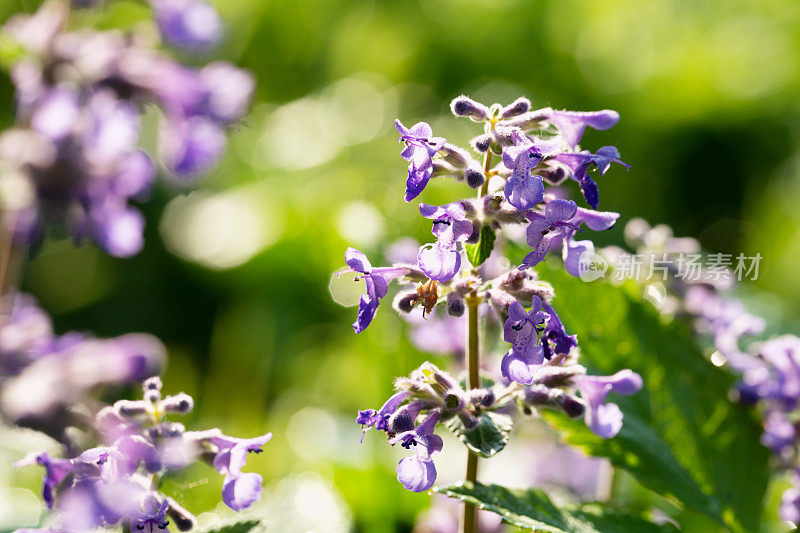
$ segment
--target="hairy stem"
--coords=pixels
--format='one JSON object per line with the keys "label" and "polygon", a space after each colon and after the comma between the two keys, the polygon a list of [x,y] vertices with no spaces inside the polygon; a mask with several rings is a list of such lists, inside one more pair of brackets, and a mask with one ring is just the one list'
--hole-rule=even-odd
{"label": "hairy stem", "polygon": [[[467,389],[480,388],[479,361],[479,344],[478,329],[479,325],[478,312],[479,299],[471,294],[467,299],[467,309],[468,317],[466,362],[467,374]],[[461,533],[477,533],[477,521],[476,508],[473,504],[464,502]],[[472,452],[468,451],[465,481],[474,484],[477,480],[478,456]]]}
{"label": "hairy stem", "polygon": [[0,219],[0,324],[4,321],[11,309],[11,300],[15,288],[24,267],[26,251],[24,247],[13,246],[13,229],[16,218],[16,214],[12,212],[1,215],[9,218],[5,220]]}

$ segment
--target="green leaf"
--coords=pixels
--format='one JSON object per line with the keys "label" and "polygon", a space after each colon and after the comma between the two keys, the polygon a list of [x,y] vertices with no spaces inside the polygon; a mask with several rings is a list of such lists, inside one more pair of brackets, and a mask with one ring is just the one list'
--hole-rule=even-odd
{"label": "green leaf", "polygon": [[496,237],[494,230],[488,225],[483,225],[480,230],[478,243],[473,244],[469,244],[465,246],[467,257],[472,265],[476,267],[483,263],[489,256],[493,250]]}
{"label": "green leaf", "polygon": [[478,418],[479,422],[473,429],[466,428],[460,418],[454,417],[445,423],[446,427],[473,452],[485,457],[492,457],[503,449],[508,442],[513,426],[513,420],[509,415],[493,412],[484,412]]}
{"label": "green leaf", "polygon": [[500,514],[507,523],[523,528],[529,528],[537,532],[564,533],[663,533],[676,531],[674,526],[667,524],[661,525],[655,524],[638,515],[618,511],[601,504],[583,504],[567,503],[555,505],[542,489],[517,490],[495,485],[487,485],[467,483],[462,485],[436,489],[436,492],[474,504],[478,507]]}
{"label": "green leaf", "polygon": [[761,427],[753,411],[730,401],[728,394],[735,378],[724,370],[714,367],[699,350],[688,325],[682,322],[664,323],[653,308],[626,289],[602,283],[586,283],[560,272],[548,272],[544,275],[553,283],[557,296],[553,305],[567,327],[579,336],[582,362],[590,367],[593,373],[609,374],[628,367],[642,375],[645,387],[636,395],[625,397],[611,394],[607,400],[618,404],[624,413],[623,429],[614,439],[602,439],[591,433],[582,422],[551,414],[545,414],[564,434],[566,441],[579,447],[591,455],[608,457],[614,465],[628,471],[644,486],[681,503],[688,509],[701,512],[737,531],[756,531],[761,521],[761,509],[768,478],[768,452],[759,442]]}
{"label": "green leaf", "polygon": [[264,530],[259,521],[255,520],[247,520],[245,521],[235,522],[223,525],[217,525],[213,526],[209,529],[205,529],[197,530],[201,533],[249,533],[258,530]]}

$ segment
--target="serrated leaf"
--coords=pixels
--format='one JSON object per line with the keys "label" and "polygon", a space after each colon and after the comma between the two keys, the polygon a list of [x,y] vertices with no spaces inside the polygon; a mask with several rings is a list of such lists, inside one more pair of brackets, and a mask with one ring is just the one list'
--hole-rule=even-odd
{"label": "serrated leaf", "polygon": [[496,237],[494,230],[489,225],[483,225],[480,230],[478,243],[472,244],[466,244],[465,249],[468,259],[473,266],[476,267],[483,263],[489,256],[493,250]]}
{"label": "serrated leaf", "polygon": [[260,522],[256,520],[248,520],[222,525],[215,525],[208,529],[197,530],[201,533],[249,533],[254,532],[260,528],[263,529]]}
{"label": "serrated leaf", "polygon": [[497,513],[508,523],[523,528],[529,528],[537,532],[562,533],[663,533],[677,531],[671,524],[660,525],[653,523],[638,515],[615,510],[601,504],[577,504],[571,503],[555,505],[542,489],[517,490],[495,485],[487,485],[466,483],[462,485],[435,489],[438,492],[474,504],[483,509]]}
{"label": "serrated leaf", "polygon": [[701,512],[736,531],[757,531],[761,518],[761,507],[768,479],[768,452],[759,442],[761,429],[754,412],[729,400],[728,394],[734,378],[723,369],[715,368],[697,348],[688,324],[678,321],[665,325],[654,309],[625,289],[607,284],[585,283],[560,272],[546,272],[545,277],[553,283],[557,296],[554,306],[567,327],[579,336],[582,363],[591,367],[592,373],[610,374],[629,367],[643,376],[644,388],[632,397],[609,396],[624,412],[623,430],[613,439],[602,439],[591,433],[582,422],[551,414],[544,415],[564,434],[565,440],[592,455],[606,457],[616,466],[627,470],[644,486],[680,502],[688,509]]}
{"label": "serrated leaf", "polygon": [[445,423],[446,427],[462,442],[472,451],[484,457],[492,457],[503,449],[508,442],[513,426],[513,418],[505,414],[493,412],[484,412],[478,418],[478,424],[473,428],[467,429],[459,417],[452,418]]}

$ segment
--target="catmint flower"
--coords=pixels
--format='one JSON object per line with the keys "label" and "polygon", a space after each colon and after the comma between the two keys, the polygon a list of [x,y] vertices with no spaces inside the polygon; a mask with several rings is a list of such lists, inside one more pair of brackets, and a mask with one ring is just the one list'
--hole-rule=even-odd
{"label": "catmint flower", "polygon": [[464,300],[458,293],[454,292],[447,293],[446,302],[446,307],[448,315],[455,317],[459,317],[463,315],[465,311],[465,305]]}
{"label": "catmint flower", "polygon": [[401,136],[399,141],[405,143],[405,147],[400,156],[410,162],[405,198],[407,202],[413,199],[423,191],[429,180],[432,172],[432,157],[444,146],[446,139],[439,137],[434,137],[430,125],[425,122],[420,122],[408,129],[398,120],[395,120],[395,127]]}
{"label": "catmint flower", "polygon": [[222,30],[222,22],[217,12],[211,4],[204,0],[150,0],[153,7],[160,32],[163,38],[172,45],[189,50],[201,50],[209,48],[217,44],[221,36]]}
{"label": "catmint flower", "polygon": [[389,431],[389,419],[403,402],[409,397],[409,391],[400,391],[390,397],[379,410],[370,409],[359,411],[356,420],[358,424],[362,425],[364,432],[373,427],[379,431]]}
{"label": "catmint flower", "polygon": [[354,272],[363,274],[355,280],[364,279],[368,293],[361,296],[357,318],[353,326],[355,332],[360,333],[369,325],[374,317],[381,299],[387,295],[389,282],[398,277],[408,274],[410,270],[406,267],[383,267],[373,268],[365,254],[353,248],[348,248],[345,253],[345,262],[350,268],[339,272],[339,276],[346,272]]}
{"label": "catmint flower", "polygon": [[459,201],[439,207],[426,204],[420,204],[420,212],[426,218],[433,220],[432,234],[437,237],[437,243],[424,245],[420,248],[418,256],[418,266],[430,279],[442,282],[450,281],[461,269],[461,257],[457,247],[458,243],[466,240],[473,232],[473,223],[466,219],[466,212],[463,205]]}
{"label": "catmint flower", "polygon": [[611,110],[605,110],[593,112],[578,112],[549,110],[546,114],[547,120],[558,128],[565,142],[574,148],[580,141],[586,127],[589,126],[597,130],[607,130],[614,126],[619,120],[619,114]]}
{"label": "catmint flower", "polygon": [[541,152],[532,142],[505,149],[503,155],[503,162],[506,167],[512,170],[512,174],[506,182],[504,192],[506,197],[510,204],[519,209],[524,210],[531,208],[543,201],[544,185],[540,176],[531,176],[530,171],[540,163],[542,156]]}
{"label": "catmint flower", "polygon": [[543,331],[542,338],[543,349],[545,352],[545,357],[549,359],[548,354],[569,354],[572,349],[578,345],[577,338],[575,335],[568,335],[560,319],[551,305],[546,302],[542,303],[543,310],[549,317]]}
{"label": "catmint flower", "polygon": [[521,269],[534,266],[543,260],[555,238],[563,236],[565,229],[578,229],[577,225],[573,224],[572,220],[577,213],[577,206],[574,201],[561,199],[554,199],[546,205],[543,213],[533,212],[528,215],[530,223],[527,229],[527,243],[536,249],[524,257]]}
{"label": "catmint flower", "polygon": [[169,502],[165,499],[158,502],[156,501],[148,502],[155,507],[155,509],[143,515],[137,519],[135,524],[131,525],[137,530],[149,533],[153,533],[158,530],[164,530],[168,527],[169,523],[167,519],[167,511],[169,507]]}
{"label": "catmint flower", "polygon": [[555,159],[560,162],[565,164],[570,170],[573,179],[578,182],[584,197],[587,203],[594,208],[598,207],[599,199],[599,194],[597,186],[593,179],[587,175],[588,168],[592,165],[597,167],[600,175],[602,175],[609,169],[612,162],[616,162],[630,169],[630,166],[620,160],[620,155],[616,148],[612,146],[604,146],[598,150],[595,155],[587,151],[574,153],[563,153],[556,155]]}
{"label": "catmint flower", "polygon": [[504,324],[504,341],[512,343],[512,347],[504,356],[501,362],[501,372],[506,379],[522,384],[529,384],[533,382],[536,366],[543,364],[544,354],[538,335],[549,315],[542,310],[542,302],[537,296],[533,296],[531,310],[527,312],[517,301],[508,306],[508,318]]}
{"label": "catmint flower", "polygon": [[761,436],[761,443],[775,453],[778,454],[790,448],[794,445],[797,434],[795,426],[788,419],[785,414],[777,410],[771,410],[763,419],[764,432]]}
{"label": "catmint flower", "polygon": [[399,443],[402,447],[410,450],[414,448],[415,454],[400,461],[397,468],[397,479],[408,490],[414,492],[423,492],[429,490],[435,482],[437,473],[431,455],[442,450],[443,440],[439,436],[434,434],[433,431],[440,417],[440,413],[434,409],[416,429],[399,434],[390,441],[393,445]]}
{"label": "catmint flower", "polygon": [[643,382],[641,377],[636,373],[630,370],[622,370],[611,376],[579,376],[575,378],[575,384],[587,405],[586,416],[586,424],[592,432],[603,438],[611,438],[619,432],[622,426],[622,413],[617,404],[604,402],[609,392],[613,392],[624,395],[632,395],[641,389]]}
{"label": "catmint flower", "polygon": [[488,120],[490,117],[490,111],[488,107],[480,103],[473,100],[465,95],[460,95],[452,100],[450,104],[450,108],[453,114],[458,117],[468,117],[475,121],[479,121]]}

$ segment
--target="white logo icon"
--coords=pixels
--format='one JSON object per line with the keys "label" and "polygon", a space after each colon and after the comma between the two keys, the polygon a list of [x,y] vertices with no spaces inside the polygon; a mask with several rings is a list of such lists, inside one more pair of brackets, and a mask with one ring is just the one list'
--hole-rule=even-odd
{"label": "white logo icon", "polygon": [[578,270],[580,279],[586,282],[590,282],[605,277],[608,267],[607,261],[593,251],[587,250],[580,255],[578,263]]}

